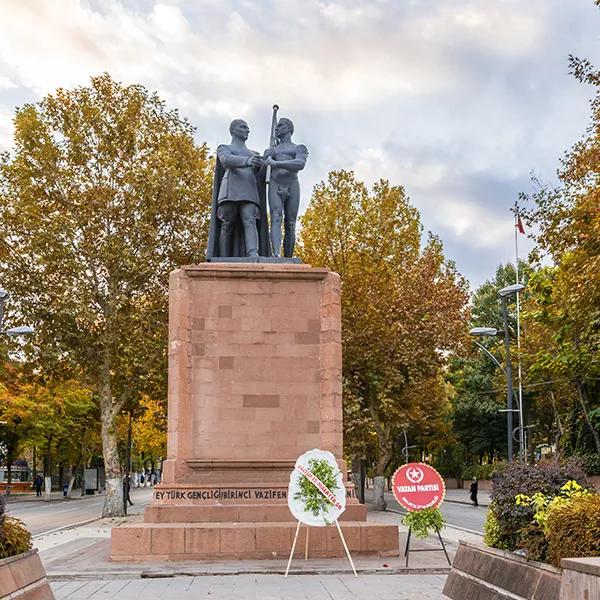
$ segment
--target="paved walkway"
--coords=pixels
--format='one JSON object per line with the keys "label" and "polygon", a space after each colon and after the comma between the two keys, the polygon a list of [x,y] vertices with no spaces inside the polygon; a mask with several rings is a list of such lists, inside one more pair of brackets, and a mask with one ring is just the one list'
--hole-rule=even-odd
{"label": "paved walkway", "polygon": [[[442,551],[411,553],[408,570],[403,555],[407,530],[399,523],[400,515],[389,512],[369,512],[369,520],[399,525],[401,556],[396,558],[354,557],[359,576],[355,578],[346,559],[294,559],[289,578],[283,578],[287,557],[266,561],[211,562],[189,561],[178,563],[113,563],[108,560],[111,527],[142,519],[141,514],[119,519],[101,519],[92,524],[39,536],[36,542],[57,600],[105,599],[138,600],[141,595],[147,600],[285,600],[443,600],[442,590],[449,567]],[[448,526],[442,534],[452,559],[459,539],[480,542],[481,537]],[[440,548],[438,539],[431,537],[425,540],[414,540],[414,548]]]}
{"label": "paved walkway", "polygon": [[[287,560],[287,555],[276,560],[213,562],[189,561],[171,562],[116,563],[109,560],[110,542],[110,528],[142,519],[142,515],[133,515],[122,519],[102,519],[92,524],[36,537],[35,541],[48,574],[52,580],[101,578],[105,580],[119,578],[136,578],[150,575],[173,576],[188,574],[196,576],[254,574],[266,575],[284,573]],[[369,520],[398,525],[401,556],[395,558],[355,557],[356,568],[363,574],[413,573],[417,572],[435,574],[445,573],[450,569],[442,551],[411,553],[407,572],[403,555],[407,531],[405,527],[399,524],[400,516],[390,512],[369,512]],[[344,575],[351,572],[347,559],[315,559],[306,561],[299,559],[292,562],[292,572],[308,574],[323,573]],[[442,533],[451,560],[460,539],[480,543],[481,536],[468,533],[448,526]],[[438,539],[433,536],[425,540],[412,539],[411,548],[441,548]]]}
{"label": "paved walkway", "polygon": [[442,590],[446,576],[436,575],[362,575],[358,577],[351,575],[314,575],[290,576],[286,579],[281,575],[238,575],[226,577],[212,576],[149,579],[134,579],[73,581],[60,581],[51,583],[56,600],[81,600],[89,598],[101,599],[138,600],[140,596],[147,600],[198,600],[202,599],[223,600],[443,600]]}

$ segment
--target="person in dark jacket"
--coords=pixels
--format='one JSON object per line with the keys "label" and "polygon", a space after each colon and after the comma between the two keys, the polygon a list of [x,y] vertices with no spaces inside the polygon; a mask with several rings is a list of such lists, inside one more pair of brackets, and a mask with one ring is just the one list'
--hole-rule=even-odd
{"label": "person in dark jacket", "polygon": [[35,479],[33,483],[33,486],[36,492],[36,496],[39,497],[42,495],[41,492],[44,482],[43,478],[38,474]]}
{"label": "person in dark jacket", "polygon": [[473,477],[472,484],[471,482],[470,489],[470,498],[473,503],[473,504],[476,508],[478,505],[477,495],[478,493],[478,482],[476,477]]}

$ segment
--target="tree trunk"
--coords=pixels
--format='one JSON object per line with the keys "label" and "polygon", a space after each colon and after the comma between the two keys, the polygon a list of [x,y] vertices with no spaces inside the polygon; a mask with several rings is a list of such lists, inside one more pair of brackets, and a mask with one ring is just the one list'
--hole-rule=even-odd
{"label": "tree trunk", "polygon": [[105,496],[102,517],[124,516],[123,505],[123,486],[115,426],[115,422],[120,408],[113,404],[110,376],[110,371],[106,365],[102,372],[101,396],[100,400],[101,408],[101,434],[105,473]]}
{"label": "tree trunk", "polygon": [[556,449],[556,456],[561,459],[561,446],[560,446],[562,435],[563,437],[564,432],[559,412],[558,411],[554,392],[550,389],[550,396],[552,404],[555,420],[557,427],[557,432],[556,430],[554,441]]}
{"label": "tree trunk", "polygon": [[373,510],[380,511],[385,511],[387,507],[387,504],[385,500],[384,493],[386,487],[385,476],[376,475],[373,479]]}
{"label": "tree trunk", "polygon": [[578,397],[582,410],[586,423],[588,426],[592,435],[596,448],[598,454],[600,454],[600,437],[597,430],[594,427],[589,418],[587,408],[587,404],[583,387],[581,380],[578,378],[576,378],[576,385],[578,393]]}
{"label": "tree trunk", "polygon": [[391,459],[391,454],[382,452],[376,466],[376,474],[374,478],[373,499],[373,509],[377,511],[382,511],[386,510],[387,506],[384,495],[386,487],[385,471]]}
{"label": "tree trunk", "polygon": [[123,509],[125,514],[127,514],[127,504],[129,496],[130,490],[130,474],[131,456],[132,434],[132,413],[130,409],[129,413],[129,417],[127,439],[126,455],[125,468],[124,489],[123,496]]}
{"label": "tree trunk", "polygon": [[387,506],[384,495],[386,487],[385,475],[385,471],[392,457],[391,426],[389,423],[384,424],[380,419],[374,394],[369,399],[369,410],[377,437],[379,450],[379,457],[376,465],[373,489],[373,509],[379,511],[386,510]]}
{"label": "tree trunk", "polygon": [[51,478],[52,472],[51,453],[52,434],[48,439],[44,461],[45,475],[44,479],[45,489],[44,488],[45,496],[45,501],[51,501],[52,482]]}
{"label": "tree trunk", "polygon": [[44,473],[46,477],[51,477],[52,473],[51,453],[52,435],[50,435],[47,441],[46,448],[46,452],[44,458],[44,463],[45,473]]}
{"label": "tree trunk", "polygon": [[67,492],[67,497],[70,498],[71,498],[72,491],[75,480],[75,476],[73,475],[70,476]]}
{"label": "tree trunk", "polygon": [[356,495],[360,503],[363,504],[365,503],[364,492],[364,473],[363,460],[360,456],[356,455],[352,459],[351,463],[352,467],[352,482],[354,483]]}

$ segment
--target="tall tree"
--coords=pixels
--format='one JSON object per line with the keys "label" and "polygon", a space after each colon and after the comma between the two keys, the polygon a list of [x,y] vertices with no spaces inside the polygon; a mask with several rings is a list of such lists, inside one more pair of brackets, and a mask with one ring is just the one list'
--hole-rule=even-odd
{"label": "tall tree", "polygon": [[422,229],[418,212],[409,202],[402,188],[381,180],[370,191],[350,171],[331,172],[327,181],[316,186],[308,210],[302,218],[301,253],[304,260],[314,266],[323,266],[338,272],[342,278],[343,376],[345,404],[345,431],[354,438],[345,442],[356,452],[368,445],[369,437],[364,435],[365,426],[374,433],[377,448],[375,505],[384,508],[383,482],[386,469],[392,459],[396,439],[403,424],[410,429],[422,428],[445,398],[445,387],[438,384],[446,352],[456,347],[464,336],[463,314],[467,300],[465,283],[444,256],[441,242],[431,235],[421,246]]}
{"label": "tall tree", "polygon": [[544,256],[551,258],[555,266],[550,278],[546,278],[553,304],[533,311],[536,318],[545,318],[552,323],[552,334],[543,367],[547,371],[563,375],[570,374],[597,451],[600,454],[600,433],[589,418],[590,412],[600,405],[600,209],[600,83],[600,74],[588,60],[570,57],[571,72],[582,82],[592,86],[595,94],[591,102],[592,118],[585,135],[564,156],[558,173],[559,185],[555,187],[540,184],[538,190],[528,199],[534,205],[527,213],[528,220],[534,225],[536,247],[532,256],[540,261]]}
{"label": "tall tree", "polygon": [[105,516],[122,514],[122,485],[115,427],[116,420],[125,403],[136,402],[149,387],[163,386],[166,361],[168,273],[176,266],[201,260],[205,246],[210,198],[211,167],[207,147],[194,144],[192,126],[157,96],[138,85],[123,86],[106,74],[92,79],[90,86],[68,90],[60,89],[37,103],[16,110],[14,148],[0,157],[0,275],[23,316],[37,327],[35,360],[47,371],[75,369],[95,392],[100,404],[102,444],[106,477]]}

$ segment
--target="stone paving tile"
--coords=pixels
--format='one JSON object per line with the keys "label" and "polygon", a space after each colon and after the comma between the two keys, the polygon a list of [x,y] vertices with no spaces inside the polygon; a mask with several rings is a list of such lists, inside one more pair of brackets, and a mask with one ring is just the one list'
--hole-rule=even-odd
{"label": "stone paving tile", "polygon": [[357,577],[350,575],[307,575],[291,576],[286,579],[277,575],[236,575],[232,576],[212,576],[125,580],[100,580],[57,582],[51,584],[56,600],[109,600],[113,599],[126,600],[233,600],[411,600],[443,600],[442,592],[445,576],[438,575],[365,575]]}

